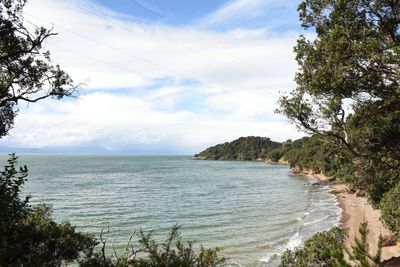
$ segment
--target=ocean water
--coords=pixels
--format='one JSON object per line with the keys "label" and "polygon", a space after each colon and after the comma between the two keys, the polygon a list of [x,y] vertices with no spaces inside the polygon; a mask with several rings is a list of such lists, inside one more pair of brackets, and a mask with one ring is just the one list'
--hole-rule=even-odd
{"label": "ocean water", "polygon": [[[340,213],[335,196],[329,193],[329,188],[320,186],[311,186],[312,178],[291,175],[287,166],[273,165],[257,162],[215,161],[196,161],[188,157],[174,156],[152,157],[126,156],[38,155],[20,155],[19,162],[28,165],[30,175],[23,192],[31,195],[32,204],[45,203],[53,205],[54,217],[57,221],[69,220],[81,231],[98,234],[103,227],[110,227],[110,242],[114,243],[117,251],[122,251],[132,232],[139,229],[152,230],[157,238],[166,234],[173,225],[180,224],[183,238],[208,247],[221,247],[223,255],[229,257],[232,264],[242,266],[276,266],[276,256],[285,249],[301,246],[303,241],[316,232],[326,230],[339,224]],[[3,164],[8,156],[0,155],[0,159]]]}

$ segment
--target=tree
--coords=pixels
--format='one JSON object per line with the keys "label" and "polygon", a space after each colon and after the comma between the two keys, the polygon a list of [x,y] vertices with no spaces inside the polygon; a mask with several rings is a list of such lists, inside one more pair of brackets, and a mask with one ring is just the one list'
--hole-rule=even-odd
{"label": "tree", "polygon": [[344,249],[344,241],[347,235],[347,231],[336,227],[328,231],[318,233],[312,236],[310,239],[306,240],[303,247],[292,250],[287,250],[283,252],[280,258],[280,267],[326,266],[336,266],[338,255],[343,256],[342,250]]}
{"label": "tree", "polygon": [[381,218],[387,228],[395,233],[396,238],[400,241],[400,219],[399,221],[400,215],[400,185],[398,185],[385,194],[380,204],[380,208],[382,213]]}
{"label": "tree", "polygon": [[97,241],[92,236],[76,232],[74,226],[67,222],[57,223],[51,218],[51,207],[43,205],[34,208],[29,205],[29,195],[21,198],[20,194],[28,173],[26,165],[18,168],[17,157],[11,153],[8,163],[0,174],[0,266],[61,266],[62,264],[71,262],[85,255],[90,255],[97,244]]}
{"label": "tree", "polygon": [[[356,236],[354,240],[355,244],[349,249],[345,246],[344,241],[347,235],[347,230],[339,228],[333,228],[328,231],[318,233],[314,235],[309,239],[305,241],[303,248],[298,248],[294,250],[287,250],[281,255],[279,267],[301,267],[316,266],[339,267],[349,267],[353,266],[360,267],[374,267],[378,266],[381,260],[382,244],[382,237],[380,236],[377,245],[377,251],[376,255],[372,256],[369,253],[369,245],[367,241],[368,231],[368,224],[365,222],[359,226],[359,237]],[[351,261],[351,265],[346,259],[345,254]]]}
{"label": "tree", "polygon": [[350,103],[355,108],[365,107],[377,102],[389,99],[394,99],[400,95],[399,81],[400,69],[399,44],[400,2],[391,0],[306,0],[299,6],[300,18],[304,28],[316,28],[317,38],[311,41],[301,36],[295,49],[297,61],[300,67],[300,72],[296,74],[297,89],[289,96],[285,96],[280,99],[281,111],[297,124],[302,129],[311,133],[323,133],[335,136],[351,149],[351,143],[345,126],[347,117],[345,102]]}
{"label": "tree", "polygon": [[[0,174],[0,266],[58,266],[76,260],[84,254],[90,254],[98,242],[93,237],[75,231],[75,227],[68,222],[56,223],[51,217],[51,207],[44,205],[36,207],[29,206],[29,196],[20,198],[21,190],[28,176],[28,171],[26,165],[18,169],[17,157],[11,153],[8,163]],[[14,123],[14,119],[18,112],[18,104],[22,101],[32,103],[50,97],[60,99],[66,96],[72,96],[76,89],[71,79],[58,65],[54,66],[51,64],[50,53],[42,48],[44,41],[55,34],[51,30],[34,26],[32,32],[25,26],[22,12],[27,0],[1,0],[0,5],[0,139],[8,134]]]}
{"label": "tree", "polygon": [[[382,196],[386,192],[396,183],[400,181],[399,169],[400,149],[400,81],[400,2],[396,0],[304,0],[299,7],[300,17],[303,27],[315,29],[317,36],[313,41],[301,36],[295,48],[296,56],[300,69],[296,76],[297,88],[288,95],[281,97],[279,112],[285,115],[301,129],[310,134],[320,134],[334,137],[334,143],[350,153],[349,160],[356,167],[352,174],[356,183],[370,192],[374,202],[379,202]],[[382,170],[397,170],[388,174]],[[386,177],[380,178],[383,173]]]}
{"label": "tree", "polygon": [[0,3],[0,138],[8,134],[9,130],[13,127],[15,117],[18,111],[18,105],[20,101],[31,102],[35,102],[49,97],[53,97],[59,99],[65,96],[70,96],[74,94],[76,87],[69,75],[65,72],[57,65],[52,65],[49,52],[43,49],[44,40],[56,34],[51,30],[41,27],[34,26],[34,32],[30,31],[25,25],[22,12],[27,0],[2,0]]}

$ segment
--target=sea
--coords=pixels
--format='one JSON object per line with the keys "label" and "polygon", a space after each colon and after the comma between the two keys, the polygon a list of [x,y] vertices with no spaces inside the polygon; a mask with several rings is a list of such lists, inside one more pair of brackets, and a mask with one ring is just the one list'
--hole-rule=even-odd
{"label": "sea", "polygon": [[[117,253],[122,253],[132,233],[141,229],[152,232],[157,241],[164,239],[173,225],[180,224],[182,239],[195,241],[198,246],[222,248],[221,254],[229,258],[229,263],[233,266],[276,266],[280,254],[286,249],[293,249],[302,245],[305,240],[317,232],[327,230],[339,224],[341,211],[338,205],[337,200],[328,187],[311,185],[315,181],[312,177],[292,175],[288,166],[267,164],[263,162],[243,161],[204,161],[194,160],[189,156],[150,156],[36,155],[20,154],[19,163],[28,166],[29,176],[22,193],[29,194],[33,205],[44,203],[53,205],[53,218],[59,222],[69,220],[80,231],[99,235],[102,229],[111,231],[108,236],[109,243],[114,245]],[[0,155],[0,162],[3,167],[8,155]],[[108,253],[115,254],[109,246]]]}

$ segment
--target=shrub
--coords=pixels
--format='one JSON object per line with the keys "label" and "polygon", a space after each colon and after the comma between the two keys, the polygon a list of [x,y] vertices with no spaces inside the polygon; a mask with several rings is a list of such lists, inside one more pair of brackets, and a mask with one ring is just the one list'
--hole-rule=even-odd
{"label": "shrub", "polygon": [[17,169],[17,157],[11,153],[8,163],[0,174],[0,266],[59,266],[73,261],[84,254],[90,253],[97,243],[91,236],[77,232],[73,226],[67,222],[59,224],[53,221],[51,217],[51,207],[42,205],[33,209],[29,204],[29,197],[27,196],[21,200],[19,195],[28,175],[28,171],[26,165]]}
{"label": "shrub", "polygon": [[176,267],[182,266],[193,267],[213,267],[224,266],[227,259],[218,255],[220,250],[218,248],[212,249],[207,249],[203,247],[196,251],[193,246],[193,242],[184,242],[181,237],[178,226],[174,226],[171,230],[167,238],[163,241],[156,241],[153,237],[152,232],[145,232],[141,230],[137,235],[139,246],[135,249],[129,242],[126,246],[126,252],[121,258],[115,253],[116,260],[112,260],[105,255],[106,239],[101,238],[103,245],[101,252],[94,253],[88,257],[80,261],[80,267]]}
{"label": "shrub", "polygon": [[317,233],[305,242],[303,248],[299,248],[292,251],[291,250],[287,250],[282,254],[281,259],[280,267],[292,267],[315,266],[332,266],[336,261],[336,253],[342,251],[343,247],[343,242],[347,234],[347,231],[339,228],[334,228],[328,231]]}
{"label": "shrub", "polygon": [[[344,246],[344,240],[347,235],[347,230],[335,228],[325,232],[321,232],[316,234],[306,241],[303,248],[300,248],[293,251],[287,250],[282,254],[281,259],[280,267],[304,267],[315,266],[338,267],[377,267],[381,259],[382,246],[383,240],[381,235],[377,245],[377,254],[372,257],[369,253],[369,245],[367,241],[368,229],[368,224],[365,222],[360,225],[359,230],[359,237],[355,237],[355,245],[349,249]],[[347,254],[347,258],[351,260],[351,265],[346,259],[345,254]]]}
{"label": "shrub", "polygon": [[390,230],[395,233],[396,240],[400,238],[400,185],[395,186],[397,187],[392,188],[389,192],[385,194],[380,204],[381,212],[381,219],[385,226]]}

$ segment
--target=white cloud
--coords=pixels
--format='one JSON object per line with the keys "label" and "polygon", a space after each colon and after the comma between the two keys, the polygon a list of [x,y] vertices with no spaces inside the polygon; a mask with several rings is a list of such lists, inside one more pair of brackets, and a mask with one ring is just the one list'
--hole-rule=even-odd
{"label": "white cloud", "polygon": [[[294,9],[298,4],[299,0],[230,0],[214,12],[203,18],[197,23],[203,27],[217,26],[233,24],[237,24],[254,21],[258,19],[263,20],[265,26],[272,21],[276,24],[281,24],[289,21],[293,22],[293,18],[289,18],[286,16],[282,16],[282,10],[288,11],[289,8]],[[294,14],[293,10],[289,10],[289,13]]]}
{"label": "white cloud", "polygon": [[[190,153],[209,145],[247,135],[269,136],[278,141],[299,136],[293,127],[273,113],[280,91],[289,91],[295,87],[293,80],[296,67],[292,51],[297,37],[296,33],[273,35],[262,29],[237,29],[221,33],[190,28],[176,27],[160,24],[144,24],[132,18],[122,17],[87,0],[30,0],[26,10],[26,19],[39,25],[49,26],[53,24],[59,35],[50,39],[47,44],[55,63],[59,63],[78,82],[86,82],[85,92],[77,102],[43,101],[21,111],[10,137],[1,141],[3,145],[24,147],[75,146],[93,145],[111,149],[120,149],[131,146],[146,145],[177,147]],[[266,1],[245,1],[241,0],[222,13],[226,15],[243,5],[250,8]],[[121,88],[129,88],[129,92],[120,92]]]}
{"label": "white cloud", "polygon": [[[11,136],[2,141],[12,146],[32,148],[45,147],[73,147],[91,145],[112,150],[117,150],[141,147],[148,145],[164,147],[168,146],[178,152],[183,151],[194,153],[211,145],[240,137],[249,135],[270,136],[276,139],[286,139],[298,136],[293,130],[292,126],[285,122],[279,121],[257,121],[241,120],[240,116],[222,115],[217,113],[213,116],[185,111],[167,112],[156,109],[157,101],[146,101],[134,97],[116,96],[109,93],[96,93],[83,96],[76,102],[56,102],[47,100],[41,104],[48,106],[46,110],[34,108],[28,112],[22,112],[17,118],[16,127]],[[53,112],[49,113],[50,108]]]}

